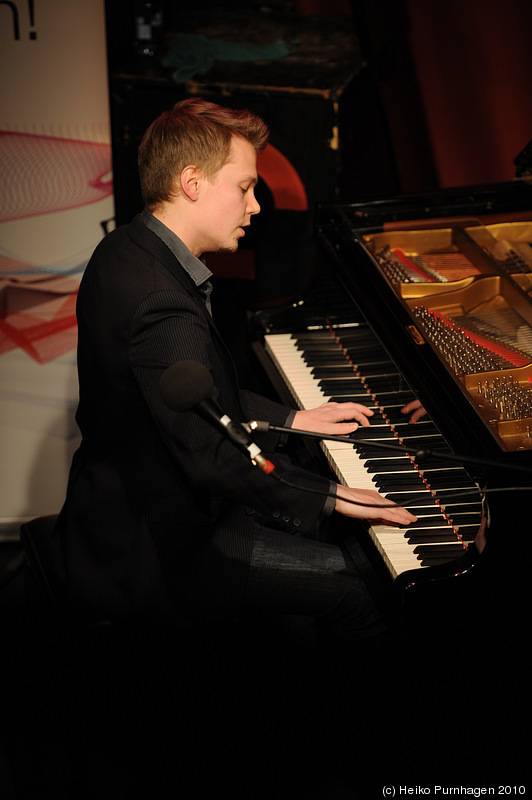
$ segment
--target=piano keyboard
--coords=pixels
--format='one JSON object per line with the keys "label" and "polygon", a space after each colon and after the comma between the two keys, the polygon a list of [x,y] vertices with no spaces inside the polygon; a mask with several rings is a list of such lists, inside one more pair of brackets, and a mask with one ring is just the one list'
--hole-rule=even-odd
{"label": "piano keyboard", "polygon": [[[314,408],[327,401],[351,401],[363,404],[373,409],[370,428],[360,427],[352,437],[353,444],[323,440],[320,445],[339,483],[352,487],[372,489],[388,500],[400,504],[419,518],[412,526],[397,528],[377,524],[369,526],[369,534],[394,579],[403,573],[448,562],[465,553],[468,544],[473,541],[480,523],[481,505],[480,495],[446,501],[445,497],[463,490],[477,491],[476,485],[461,466],[437,459],[437,452],[450,452],[448,446],[433,422],[426,417],[411,425],[400,409],[415,397],[366,323],[356,323],[333,329],[265,335],[265,348],[291,393],[298,407],[302,409]],[[423,447],[436,451],[426,464],[417,466],[409,454]],[[405,446],[405,453],[371,447],[371,441]]]}

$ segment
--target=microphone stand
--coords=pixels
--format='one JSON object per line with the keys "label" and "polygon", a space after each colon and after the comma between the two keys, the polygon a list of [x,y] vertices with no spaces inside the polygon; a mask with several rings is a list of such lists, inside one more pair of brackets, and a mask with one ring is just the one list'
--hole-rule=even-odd
{"label": "microphone stand", "polygon": [[502,468],[532,474],[532,468],[514,464],[508,464],[498,461],[436,451],[423,447],[411,454],[403,444],[391,444],[373,440],[350,436],[332,435],[273,425],[268,422],[255,420],[243,425],[250,432],[266,432],[270,431],[289,434],[296,434],[319,440],[327,440],[340,442],[351,445],[353,448],[360,444],[371,448],[396,451],[409,456],[421,464],[432,458],[436,458],[459,464],[465,463],[485,467]]}

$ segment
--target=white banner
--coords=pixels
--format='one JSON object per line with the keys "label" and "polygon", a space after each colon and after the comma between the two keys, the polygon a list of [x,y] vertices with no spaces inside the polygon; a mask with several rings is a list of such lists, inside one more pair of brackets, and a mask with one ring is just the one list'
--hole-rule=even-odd
{"label": "white banner", "polygon": [[74,418],[77,400],[75,299],[79,280],[94,247],[114,222],[108,95],[104,0],[35,0],[20,2],[0,2],[0,498],[0,534],[12,535],[23,518],[58,512],[63,502],[71,456],[80,441]]}

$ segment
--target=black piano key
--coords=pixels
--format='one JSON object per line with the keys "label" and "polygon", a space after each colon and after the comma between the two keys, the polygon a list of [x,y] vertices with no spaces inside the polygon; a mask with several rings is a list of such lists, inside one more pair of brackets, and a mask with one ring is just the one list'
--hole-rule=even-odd
{"label": "black piano key", "polygon": [[416,399],[415,395],[411,390],[404,388],[405,389],[400,389],[394,392],[393,391],[379,392],[377,396],[378,401],[381,407],[384,407],[394,405],[400,405],[400,408],[407,403]]}
{"label": "black piano key", "polygon": [[337,343],[333,341],[332,345],[325,340],[318,340],[315,342],[306,342],[299,339],[296,342],[296,348],[303,356],[318,353],[325,355],[337,356],[342,356],[345,362],[347,361],[345,354],[341,348]]}
{"label": "black piano key", "polygon": [[[385,458],[401,457],[401,450],[404,449],[400,443],[396,440],[394,441],[395,447],[389,447],[389,449],[381,448],[377,449],[369,446],[362,446],[355,445],[354,450],[359,455],[362,460],[377,458],[381,456]],[[385,445],[387,441],[383,440],[381,444]],[[405,452],[408,458],[407,450]]]}
{"label": "black piano key", "polygon": [[356,357],[352,355],[351,359],[354,366],[368,384],[369,385],[372,375],[377,375],[379,376],[387,373],[391,366],[390,362],[373,358],[367,359],[362,356]]}
{"label": "black piano key", "polygon": [[424,421],[420,420],[420,421],[414,424],[415,425],[410,425],[408,430],[406,433],[410,438],[414,437],[418,437],[434,435],[441,435],[432,421]]}
{"label": "black piano key", "polygon": [[331,380],[332,379],[338,380],[342,379],[351,380],[361,379],[361,377],[355,370],[352,364],[351,364],[344,359],[343,365],[342,363],[331,364],[330,366],[324,365],[319,365],[313,368],[311,371],[316,380],[327,379]]}
{"label": "black piano key", "polygon": [[356,344],[352,345],[344,346],[344,351],[347,358],[354,362],[358,362],[361,359],[369,364],[372,360],[375,362],[380,362],[389,364],[389,372],[396,372],[397,368],[390,359],[388,355],[380,348],[371,346],[366,344]]}
{"label": "black piano key", "polygon": [[425,554],[419,558],[421,567],[435,567],[449,563],[464,555],[467,551],[466,546],[460,550],[454,553],[446,554],[442,553],[434,554]]}
{"label": "black piano key", "polygon": [[464,495],[468,498],[473,496],[479,489],[464,488],[462,487],[452,487],[454,488],[438,489],[433,490],[433,495],[445,510],[446,499],[451,496],[453,500]]}
{"label": "black piano key", "polygon": [[367,341],[361,340],[339,343],[334,340],[319,339],[314,342],[304,341],[300,338],[297,339],[297,349],[304,353],[322,352],[324,354],[342,354],[346,362],[348,360],[346,355],[358,357],[360,354],[369,360],[371,358],[380,361],[385,361],[391,364],[391,370],[395,372],[398,370],[381,346]]}
{"label": "black piano key", "polygon": [[433,567],[442,566],[454,560],[461,555],[463,555],[467,550],[467,548],[463,548],[460,553],[457,553],[449,555],[435,555],[429,556],[427,555],[421,558],[420,559],[420,565],[423,567]]}
{"label": "black piano key", "polygon": [[[412,427],[411,425],[408,431],[408,440],[414,440],[414,432],[417,439],[424,437],[434,436],[438,434],[432,422],[421,423],[421,422]],[[365,432],[371,429],[371,422],[370,424],[370,428],[360,428],[351,435],[357,439],[362,439]],[[396,438],[392,430],[387,425],[389,438]],[[404,437],[400,434],[399,434],[402,441],[404,442]],[[415,427],[415,431],[411,430]]]}
{"label": "black piano key", "polygon": [[395,365],[387,359],[377,358],[371,354],[359,353],[349,353],[349,358],[352,363],[364,377],[374,374],[392,373],[395,368]]}
{"label": "black piano key", "polygon": [[[375,400],[365,391],[361,391],[358,395],[352,393],[346,394],[326,393],[331,396],[335,402],[354,402],[371,408],[375,408]],[[374,420],[373,416],[369,419]]]}
{"label": "black piano key", "polygon": [[409,460],[403,463],[402,468],[397,469],[378,469],[378,468],[368,472],[372,477],[373,481],[379,484],[389,483],[391,485],[404,482],[412,477],[423,484],[422,477]]}
{"label": "black piano key", "polygon": [[[387,475],[377,475],[372,477],[372,480],[381,492],[386,494],[411,491],[413,493],[424,488],[428,488],[426,483],[414,472],[412,476],[408,475],[393,474]],[[432,484],[428,484],[433,495],[438,499],[442,498],[445,499],[445,492],[452,492],[453,494],[472,490],[457,483],[453,483],[446,487],[436,487]],[[399,501],[401,505],[405,505],[403,501]]]}
{"label": "black piano key", "polygon": [[[434,446],[442,450],[442,445],[445,443],[442,436],[436,431],[432,434],[426,433],[421,436],[415,436],[410,433],[406,436],[402,436],[401,440],[407,451],[413,454],[423,448],[423,438],[431,451]],[[417,427],[418,422],[416,425],[412,426],[413,429]]]}
{"label": "black piano key", "polygon": [[459,530],[459,537],[462,542],[467,546],[468,546],[475,541],[477,535],[478,529],[472,530],[466,529],[465,531]]}
{"label": "black piano key", "polygon": [[321,338],[312,342],[308,340],[304,342],[299,337],[296,341],[296,347],[302,354],[318,352],[325,353],[341,354],[342,351],[334,340]]}
{"label": "black piano key", "polygon": [[[419,470],[422,474],[430,477],[432,473],[437,474],[441,472],[445,472],[452,473],[453,477],[457,477],[462,474],[465,480],[469,480],[459,465],[443,460],[435,462],[429,468],[425,467],[424,463],[418,464],[415,458],[415,454],[410,453],[398,442],[396,447],[390,446],[388,450],[371,448],[369,444],[364,454],[365,465],[368,471],[378,472],[381,465],[383,467],[382,471],[386,471],[386,460],[389,460],[392,470],[396,470],[398,467],[393,465],[402,461]],[[359,452],[363,449],[358,447],[354,448]]]}
{"label": "black piano key", "polygon": [[401,432],[406,429],[409,424],[407,418],[401,412],[402,405],[391,408],[381,408],[375,405],[375,402],[371,396],[366,394],[357,396],[351,394],[343,395],[339,395],[333,394],[335,402],[356,402],[369,408],[373,411],[373,415],[369,417],[371,425],[382,424],[389,426],[391,425],[396,429],[401,425]]}
{"label": "black piano key", "polygon": [[409,390],[400,389],[394,392],[388,390],[384,396],[381,392],[371,395],[362,380],[357,378],[351,379],[321,379],[318,385],[326,395],[334,397],[342,397],[346,400],[351,400],[353,394],[358,396],[362,394],[366,396],[369,402],[374,406],[377,401],[382,408],[393,407],[400,409],[409,402],[415,400],[415,395]]}
{"label": "black piano key", "polygon": [[438,546],[444,546],[458,544],[462,545],[461,540],[455,531],[449,525],[447,528],[443,528],[431,530],[408,531],[404,534],[405,546],[409,545],[417,556],[416,547],[427,545]]}
{"label": "black piano key", "polygon": [[448,514],[447,515],[452,521],[454,526],[458,528],[464,528],[469,526],[478,525],[480,522],[480,515],[464,514],[458,514],[454,515]]}
{"label": "black piano key", "polygon": [[405,388],[400,375],[392,375],[381,370],[377,367],[373,370],[364,370],[363,376],[364,380],[368,385],[371,391],[375,394],[382,390],[388,391],[394,389],[401,389]]}
{"label": "black piano key", "polygon": [[359,325],[359,326],[341,330],[337,335],[339,340],[344,344],[356,341],[372,341],[376,344],[380,345],[369,325],[363,326]]}
{"label": "black piano key", "polygon": [[434,497],[430,490],[425,484],[421,483],[417,488],[409,487],[401,491],[397,489],[386,492],[384,496],[389,502],[397,504],[409,509],[412,513],[416,514],[416,508],[423,508],[422,504],[428,499],[433,501]]}
{"label": "black piano key", "polygon": [[431,486],[433,490],[437,491],[438,489],[458,487],[462,489],[475,489],[476,487],[472,482],[468,484],[464,484],[463,479],[456,477],[449,473],[450,474],[443,473],[424,475],[425,479]]}
{"label": "black piano key", "polygon": [[[371,421],[369,427],[361,426],[349,436],[359,447],[367,446],[368,450],[371,445],[371,439],[380,438],[384,440],[387,438],[390,444],[395,443],[396,447],[401,447],[405,453],[411,455],[412,457],[417,456],[418,451],[423,448],[423,442],[429,443],[431,439],[436,437],[436,433],[432,436],[428,428],[423,432],[420,431],[419,437],[408,436],[406,443],[404,437],[399,434],[395,436],[388,426],[388,437],[383,432],[385,426],[371,426]],[[425,463],[430,464],[428,458]],[[369,445],[365,440],[369,440]],[[378,456],[377,451],[374,455]]]}
{"label": "black piano key", "polygon": [[397,437],[392,433],[391,434],[390,424],[382,415],[378,414],[374,414],[368,418],[369,426],[361,426],[361,431],[368,427],[375,429],[379,428],[388,431],[388,437],[394,436],[399,445],[400,443],[399,439],[401,436],[402,426],[396,427],[394,426]]}
{"label": "black piano key", "polygon": [[[377,419],[377,422],[368,426],[361,426],[356,430],[360,430],[360,446],[364,446],[369,450],[373,449],[372,455],[377,459],[384,457],[382,452],[384,447],[380,445],[387,445],[390,452],[390,457],[395,458],[401,456],[407,458],[409,457],[409,453],[403,446],[398,438],[394,436],[390,438],[390,427]],[[380,439],[381,443],[377,447],[372,443],[374,439]]]}
{"label": "black piano key", "polygon": [[399,425],[401,425],[401,437],[404,433],[406,434],[410,428],[406,428],[403,426],[409,426],[413,424],[409,422],[409,415],[403,413],[402,408],[407,403],[395,406],[381,406],[381,413],[386,416],[386,417],[395,429]]}
{"label": "black piano key", "polygon": [[375,401],[372,396],[368,394],[364,387],[361,387],[358,392],[352,391],[347,394],[342,393],[330,392],[325,393],[330,397],[332,401],[340,403],[347,402],[352,402],[364,405],[370,408],[375,408]]}
{"label": "black piano key", "polygon": [[324,348],[331,345],[337,348],[337,345],[334,339],[328,331],[316,331],[311,334],[297,333],[291,337],[299,350],[303,351],[319,347]]}
{"label": "black piano key", "polygon": [[363,347],[350,347],[345,352],[345,356],[347,364],[364,364],[371,368],[375,364],[383,365],[390,374],[397,373],[397,368],[390,360],[388,355],[379,350]]}
{"label": "black piano key", "polygon": [[401,411],[403,404],[392,407],[386,406],[374,409],[374,417],[371,417],[371,421],[378,414],[379,418],[383,418],[387,423],[392,425],[396,430],[398,425],[402,425],[401,432],[401,436],[409,430],[403,426],[410,425],[406,416]]}
{"label": "black piano key", "polygon": [[388,359],[389,356],[384,349],[378,340],[373,337],[364,336],[362,331],[359,331],[352,334],[346,334],[340,333],[338,336],[338,342],[344,349],[355,348],[370,348],[376,352],[384,354]]}
{"label": "black piano key", "polygon": [[385,493],[392,492],[415,492],[419,486],[419,489],[425,486],[419,477],[412,474],[411,478],[408,476],[398,477],[374,476],[372,479],[378,489]]}
{"label": "black piano key", "polygon": [[373,426],[380,425],[386,425],[389,429],[389,424],[385,417],[379,408],[375,407],[370,407],[368,406],[373,413],[368,419]]}
{"label": "black piano key", "polygon": [[359,344],[364,345],[371,345],[380,348],[380,350],[384,352],[384,348],[382,346],[372,333],[369,327],[365,329],[361,327],[357,328],[352,328],[348,330],[343,330],[337,333],[337,338],[341,345],[345,347]]}
{"label": "black piano key", "polygon": [[420,545],[414,549],[423,567],[435,566],[439,564],[443,564],[458,558],[467,552],[467,548],[459,544],[457,545],[446,545],[439,547],[435,545]]}
{"label": "black piano key", "polygon": [[478,522],[463,523],[451,518],[450,521],[444,516],[437,516],[431,517],[420,517],[417,521],[406,526],[401,526],[405,532],[405,536],[415,536],[420,535],[429,536],[433,535],[438,538],[442,536],[451,536],[451,538],[456,538],[458,534],[463,538],[462,534],[466,535],[474,530],[478,530]]}
{"label": "black piano key", "polygon": [[430,479],[430,481],[448,477],[451,480],[461,479],[472,486],[472,482],[468,475],[463,470],[460,465],[450,462],[446,465],[444,464],[436,464],[433,466],[428,467],[423,465],[419,467],[420,471],[426,479]]}
{"label": "black piano key", "polygon": [[435,452],[429,456],[423,453],[423,448],[419,447],[417,451],[411,455],[413,457],[420,470],[427,471],[434,469],[456,469],[461,468],[460,464],[452,459],[445,458],[446,455],[451,455],[451,453]]}
{"label": "black piano key", "polygon": [[330,397],[331,401],[340,403],[347,402],[352,402],[364,405],[375,410],[375,400],[367,392],[363,386],[358,390],[352,390],[348,393],[338,392],[328,392],[324,393]]}
{"label": "black piano key", "polygon": [[346,366],[346,362],[345,355],[341,352],[335,353],[309,352],[305,352],[303,359],[309,367],[313,367],[327,369],[331,368],[335,369],[339,367],[341,368]]}
{"label": "black piano key", "polygon": [[460,530],[459,533],[461,540],[467,545],[468,545],[475,541],[476,536],[478,531],[478,528],[474,530]]}
{"label": "black piano key", "polygon": [[343,377],[325,376],[318,380],[318,385],[326,395],[330,395],[337,393],[347,394],[350,392],[358,392],[361,388],[368,394],[367,388],[361,378],[356,376],[354,373],[349,376]]}
{"label": "black piano key", "polygon": [[[311,373],[321,386],[323,381],[342,380],[349,381],[353,381],[353,386],[357,386],[356,381],[362,381],[362,377],[358,379],[351,366],[347,369],[340,368],[337,364],[328,366],[326,365],[315,366],[311,368]],[[405,390],[398,379],[400,376],[390,376],[387,374],[383,374],[379,369],[374,372],[363,375],[363,379],[373,393],[377,393],[381,389],[389,392],[394,390]]]}
{"label": "black piano key", "polygon": [[390,428],[387,426],[376,426],[372,427],[370,423],[370,427],[361,426],[355,431],[350,436],[354,444],[359,440],[369,440],[378,438],[396,442],[398,447],[401,447],[401,443],[390,432]]}
{"label": "black piano key", "polygon": [[445,504],[444,507],[447,514],[452,517],[455,515],[470,513],[481,514],[481,502],[480,500],[477,502],[471,502],[471,504],[465,504],[467,503],[459,504],[453,503]]}
{"label": "black piano key", "polygon": [[407,529],[408,531],[417,529],[422,530],[428,530],[432,528],[439,528],[443,527],[450,528],[449,523],[445,516],[440,511],[440,516],[435,516],[428,518],[422,518],[417,520],[416,522],[410,523],[406,526],[399,526],[400,528]]}
{"label": "black piano key", "polygon": [[388,458],[377,460],[370,460],[365,462],[364,466],[367,472],[377,474],[402,471],[402,472],[409,468],[407,467],[413,468],[410,459],[406,456],[401,456],[399,453],[398,456],[395,460]]}
{"label": "black piano key", "polygon": [[443,460],[432,460],[426,461],[422,459],[418,459],[412,456],[419,470],[425,475],[429,477],[432,472],[443,471],[448,471],[453,473],[453,475],[463,474],[461,467],[451,461]]}
{"label": "black piano key", "polygon": [[459,544],[452,544],[417,545],[414,549],[415,554],[423,558],[448,556],[452,558],[463,553],[466,549],[463,545],[458,543]]}
{"label": "black piano key", "polygon": [[428,545],[432,544],[434,545],[447,542],[451,544],[455,544],[457,540],[456,534],[450,528],[450,531],[444,532],[435,532],[432,534],[427,533],[427,534],[421,532],[411,535],[406,534],[405,538],[408,544],[414,548],[420,545]]}
{"label": "black piano key", "polygon": [[432,497],[433,505],[429,505],[417,508],[416,515],[421,519],[427,517],[433,516],[442,515],[442,510]]}

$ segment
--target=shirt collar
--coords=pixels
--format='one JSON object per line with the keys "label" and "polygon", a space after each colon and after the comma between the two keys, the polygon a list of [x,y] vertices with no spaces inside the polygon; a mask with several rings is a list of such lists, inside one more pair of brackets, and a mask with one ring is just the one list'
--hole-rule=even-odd
{"label": "shirt collar", "polygon": [[197,287],[209,280],[213,274],[207,267],[203,261],[195,257],[188,248],[177,235],[145,208],[141,215],[142,222],[160,238],[169,248],[189,275]]}

